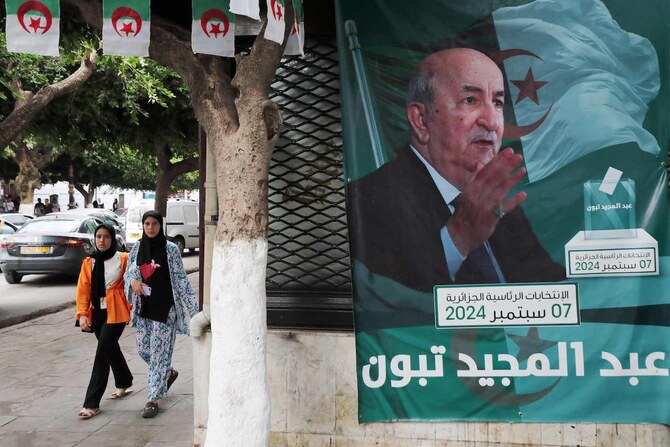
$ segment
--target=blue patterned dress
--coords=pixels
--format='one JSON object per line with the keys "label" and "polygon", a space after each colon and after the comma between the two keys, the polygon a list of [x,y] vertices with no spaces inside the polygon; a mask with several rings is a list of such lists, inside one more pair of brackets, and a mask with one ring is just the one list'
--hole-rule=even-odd
{"label": "blue patterned dress", "polygon": [[136,329],[136,338],[139,356],[149,365],[148,380],[148,400],[154,400],[167,397],[167,379],[172,369],[172,357],[176,334],[189,334],[189,321],[198,311],[198,307],[193,290],[187,276],[179,250],[175,244],[168,241],[166,246],[169,273],[174,300],[174,306],[170,309],[167,321],[164,323],[140,317],[141,300],[134,292],[130,284],[132,279],[142,280],[140,269],[136,262],[140,244],[135,244],[129,255],[128,267],[124,276],[127,297],[133,308],[131,316],[131,323]]}

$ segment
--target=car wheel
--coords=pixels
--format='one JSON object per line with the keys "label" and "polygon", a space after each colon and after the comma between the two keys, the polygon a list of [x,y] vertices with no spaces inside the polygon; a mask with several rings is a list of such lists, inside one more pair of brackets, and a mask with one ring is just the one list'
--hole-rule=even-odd
{"label": "car wheel", "polygon": [[20,283],[21,279],[22,279],[23,275],[18,273],[14,271],[5,271],[4,274],[5,279],[7,283],[12,284],[16,284]]}
{"label": "car wheel", "polygon": [[183,238],[179,236],[175,238],[174,238],[173,242],[176,244],[180,254],[184,254],[183,253],[185,246],[185,242]]}

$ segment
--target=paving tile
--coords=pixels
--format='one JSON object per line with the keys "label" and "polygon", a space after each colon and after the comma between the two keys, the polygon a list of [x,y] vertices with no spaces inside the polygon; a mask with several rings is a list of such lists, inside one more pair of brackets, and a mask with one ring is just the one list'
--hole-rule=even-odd
{"label": "paving tile", "polygon": [[84,439],[89,434],[74,432],[48,432],[26,431],[8,431],[0,434],[0,444],[4,447],[72,447]]}

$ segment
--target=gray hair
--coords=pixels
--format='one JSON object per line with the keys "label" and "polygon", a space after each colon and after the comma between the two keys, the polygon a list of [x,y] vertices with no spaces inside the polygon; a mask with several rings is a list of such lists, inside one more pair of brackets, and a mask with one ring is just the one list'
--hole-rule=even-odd
{"label": "gray hair", "polygon": [[424,105],[426,109],[426,113],[428,117],[432,117],[434,111],[435,87],[433,81],[435,73],[429,68],[420,65],[417,71],[412,76],[409,81],[407,92],[407,107],[412,103],[419,103]]}

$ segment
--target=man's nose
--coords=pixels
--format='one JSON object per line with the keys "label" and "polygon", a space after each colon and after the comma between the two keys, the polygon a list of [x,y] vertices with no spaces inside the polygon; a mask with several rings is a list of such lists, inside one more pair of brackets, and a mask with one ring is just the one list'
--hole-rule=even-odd
{"label": "man's nose", "polygon": [[503,124],[503,118],[502,111],[493,104],[485,104],[481,107],[477,123],[481,126],[485,128],[486,130],[495,132],[499,130]]}

